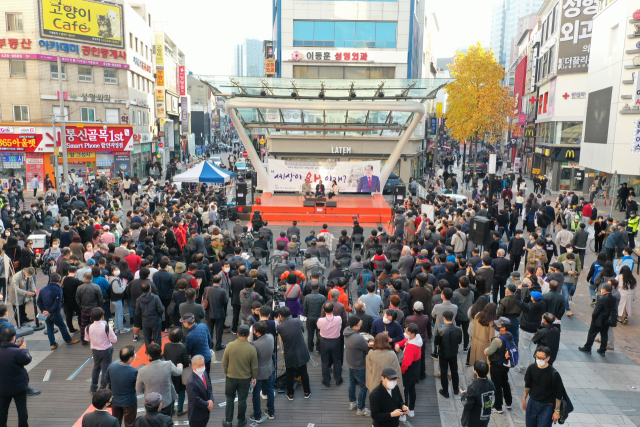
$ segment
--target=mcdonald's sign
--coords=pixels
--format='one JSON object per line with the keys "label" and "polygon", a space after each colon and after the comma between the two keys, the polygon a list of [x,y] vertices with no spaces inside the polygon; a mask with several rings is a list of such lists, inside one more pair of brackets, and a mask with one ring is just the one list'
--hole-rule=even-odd
{"label": "mcdonald's sign", "polygon": [[527,137],[535,137],[535,128],[529,127],[524,129],[524,136]]}
{"label": "mcdonald's sign", "polygon": [[565,159],[575,159],[575,150],[571,149],[567,149],[565,153]]}

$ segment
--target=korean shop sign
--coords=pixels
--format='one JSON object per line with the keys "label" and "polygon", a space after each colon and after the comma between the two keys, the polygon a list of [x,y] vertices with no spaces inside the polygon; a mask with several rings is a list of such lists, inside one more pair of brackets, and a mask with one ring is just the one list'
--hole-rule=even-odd
{"label": "korean shop sign", "polygon": [[592,29],[592,18],[597,12],[598,7],[596,0],[562,0],[562,6],[559,41],[557,74],[587,73],[588,69]]}

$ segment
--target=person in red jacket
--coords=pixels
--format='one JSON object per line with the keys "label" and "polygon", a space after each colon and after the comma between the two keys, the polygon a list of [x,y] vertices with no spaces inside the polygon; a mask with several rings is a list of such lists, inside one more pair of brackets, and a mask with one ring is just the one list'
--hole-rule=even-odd
{"label": "person in red jacket", "polygon": [[591,203],[587,202],[584,206],[582,210],[583,219],[582,219],[585,224],[590,224],[591,222],[592,211],[592,207]]}
{"label": "person in red jacket", "polygon": [[422,339],[420,335],[418,325],[411,323],[406,326],[405,331],[405,339],[396,343],[395,348],[398,352],[400,348],[404,348],[404,357],[401,366],[405,396],[405,401],[408,403],[409,411],[407,415],[414,418],[414,411],[416,399],[416,393],[415,386],[419,379],[420,375],[422,348]]}
{"label": "person in red jacket", "polygon": [[178,223],[174,223],[172,229],[174,233],[176,240],[176,241],[181,252],[186,243],[187,243],[186,239],[186,235],[184,229],[180,227]]}
{"label": "person in red jacket", "polygon": [[126,257],[124,259],[127,263],[129,267],[129,270],[134,274],[139,270],[141,266],[142,258],[135,253],[134,251],[130,251],[130,254]]}

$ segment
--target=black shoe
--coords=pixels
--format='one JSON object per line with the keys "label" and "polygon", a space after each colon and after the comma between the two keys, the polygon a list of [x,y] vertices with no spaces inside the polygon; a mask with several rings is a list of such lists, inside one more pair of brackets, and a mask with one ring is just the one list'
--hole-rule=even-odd
{"label": "black shoe", "polygon": [[433,360],[438,360],[438,354],[436,353],[431,353],[430,356]]}
{"label": "black shoe", "polygon": [[238,423],[237,426],[238,427],[245,427],[247,424],[247,420],[245,419],[242,423]]}
{"label": "black shoe", "polygon": [[453,390],[453,394],[456,395],[460,394],[459,393],[459,389],[454,388]]}
{"label": "black shoe", "polygon": [[343,382],[342,378],[341,380],[337,380],[336,382],[336,386],[340,386]]}
{"label": "black shoe", "polygon": [[420,376],[419,380],[424,380],[428,377],[426,376],[428,375],[424,374]]}
{"label": "black shoe", "polygon": [[579,351],[589,354],[591,354],[591,349],[589,348],[583,347],[579,347]]}
{"label": "black shoe", "polygon": [[231,425],[233,424],[229,422],[224,419],[222,421],[222,426],[225,427],[234,427]]}
{"label": "black shoe", "polygon": [[329,383],[325,383],[324,381],[320,382],[326,387],[330,387],[332,385]]}
{"label": "black shoe", "polygon": [[249,418],[249,420],[257,424],[263,423],[262,422],[262,417],[259,417],[257,418],[253,415],[252,414]]}
{"label": "black shoe", "polygon": [[602,351],[604,350],[597,350],[597,353],[604,357],[606,352],[606,350]]}
{"label": "black shoe", "polygon": [[448,398],[450,397],[448,393],[443,390],[445,389],[440,389],[439,392],[443,397]]}
{"label": "black shoe", "polygon": [[78,329],[70,329],[67,331],[71,334],[74,334],[78,332]]}
{"label": "black shoe", "polygon": [[215,348],[215,351],[219,351],[224,349],[226,348],[226,344],[221,344],[220,346]]}
{"label": "black shoe", "polygon": [[30,387],[27,390],[27,394],[28,396],[32,396],[41,394],[41,391],[34,389]]}

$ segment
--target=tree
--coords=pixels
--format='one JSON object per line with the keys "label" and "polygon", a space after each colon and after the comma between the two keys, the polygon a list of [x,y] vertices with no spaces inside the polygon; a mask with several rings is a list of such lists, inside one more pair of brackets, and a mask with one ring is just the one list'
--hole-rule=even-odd
{"label": "tree", "polygon": [[[478,43],[469,47],[466,53],[457,52],[449,69],[455,81],[447,85],[445,89],[448,96],[446,118],[446,123],[453,138],[459,141],[474,140],[475,145],[474,168],[475,172],[477,161],[477,144],[479,138],[492,142],[499,141],[505,131],[509,130],[510,126],[515,126],[515,119],[514,109],[517,102],[511,95],[508,87],[504,87],[501,83],[506,74],[504,68],[497,62],[492,50],[486,50]],[[463,175],[465,169],[463,160]]]}

